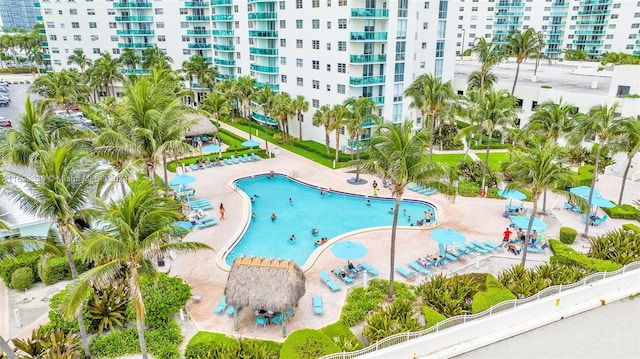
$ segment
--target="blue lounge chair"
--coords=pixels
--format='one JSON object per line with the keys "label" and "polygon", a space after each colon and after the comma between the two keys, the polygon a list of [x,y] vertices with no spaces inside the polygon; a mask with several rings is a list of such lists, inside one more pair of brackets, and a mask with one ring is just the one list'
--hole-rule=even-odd
{"label": "blue lounge chair", "polygon": [[239,159],[238,159],[233,155],[229,156],[231,157],[231,161],[235,164],[239,164],[240,163]]}
{"label": "blue lounge chair", "polygon": [[201,229],[210,227],[218,224],[218,222],[215,218],[211,216],[207,216],[200,220],[199,223],[196,224],[196,228]]}
{"label": "blue lounge chair", "polygon": [[537,253],[542,253],[546,247],[547,249],[548,247],[548,243],[545,242],[542,246],[529,246],[527,250],[528,252]]}
{"label": "blue lounge chair", "polygon": [[601,218],[597,218],[594,220],[593,221],[592,225],[597,226],[604,223],[607,219],[608,217],[609,216],[605,215]]}
{"label": "blue lounge chair", "polygon": [[200,202],[202,203],[194,203],[191,201],[188,202],[190,208],[193,210],[197,210],[199,209],[206,210],[213,209],[213,205],[210,203]]}
{"label": "blue lounge chair", "polygon": [[437,260],[436,265],[437,266],[446,266],[445,260],[447,259],[443,256],[444,257],[441,257]]}
{"label": "blue lounge chair", "polygon": [[233,165],[233,162],[230,160],[226,158],[222,158],[222,161],[227,165]]}
{"label": "blue lounge chair", "polygon": [[477,250],[475,246],[471,245],[468,245],[462,244],[455,247],[458,248],[460,250],[464,251],[467,253],[471,253],[476,251]]}
{"label": "blue lounge chair", "polygon": [[334,292],[340,290],[340,287],[334,282],[330,279],[326,271],[322,270],[323,271],[320,271],[321,280]]}
{"label": "blue lounge chair", "polygon": [[231,305],[227,308],[226,313],[228,315],[233,315],[235,311],[235,307]]}
{"label": "blue lounge chair", "polygon": [[479,249],[483,249],[489,252],[493,250],[493,248],[489,248],[480,242],[476,240],[471,243]]}
{"label": "blue lounge chair", "polygon": [[398,266],[394,268],[400,275],[409,280],[414,280],[417,275],[416,272],[410,271],[406,269],[403,267]]}
{"label": "blue lounge chair", "polygon": [[323,306],[323,302],[321,296],[314,296],[313,298],[312,296],[312,301],[314,310],[314,314],[318,315],[322,315],[324,313]]}
{"label": "blue lounge chair", "polygon": [[428,270],[421,265],[415,262],[409,262],[408,264],[408,268],[409,267],[415,271],[424,275],[426,275],[430,274],[429,270]]}
{"label": "blue lounge chair", "polygon": [[361,262],[359,265],[362,269],[367,271],[370,274],[374,276],[376,276],[380,273],[366,262]]}
{"label": "blue lounge chair", "polygon": [[572,205],[568,202],[564,202],[564,209],[571,210],[572,210],[576,207]]}
{"label": "blue lounge chair", "polygon": [[236,159],[243,163],[249,162],[247,160],[247,159],[242,156],[238,156],[237,158],[236,156]]}
{"label": "blue lounge chair", "polygon": [[439,247],[440,254],[448,260],[452,262],[454,262],[458,260],[458,257],[457,257],[448,251],[445,251],[445,248],[443,244],[441,243],[438,245]]}
{"label": "blue lounge chair", "polygon": [[490,241],[486,241],[481,244],[486,245],[484,246],[489,247],[493,250],[501,249],[503,248],[501,244],[497,244]]}
{"label": "blue lounge chair", "polygon": [[430,267],[435,267],[437,263],[437,259],[436,258],[432,259],[429,263],[425,264],[427,265],[423,264],[421,257],[420,259],[419,257],[416,261],[419,265],[427,269],[432,268]]}
{"label": "blue lounge chair", "polygon": [[268,323],[268,319],[265,317],[256,317],[256,329],[258,325],[262,325],[265,329]]}
{"label": "blue lounge chair", "polygon": [[347,273],[345,270],[345,276],[340,275],[341,269],[335,269],[331,271],[335,276],[342,280],[344,283],[349,284],[353,283],[353,279],[346,274]]}
{"label": "blue lounge chair", "polygon": [[223,297],[219,303],[214,310],[215,313],[221,313],[226,309],[227,305],[226,301],[226,297]]}
{"label": "blue lounge chair", "polygon": [[196,171],[199,170],[198,166],[194,164],[189,164],[189,166],[192,171]]}
{"label": "blue lounge chair", "polygon": [[252,151],[251,156],[254,161],[260,161],[261,159],[262,158],[256,155],[255,155]]}

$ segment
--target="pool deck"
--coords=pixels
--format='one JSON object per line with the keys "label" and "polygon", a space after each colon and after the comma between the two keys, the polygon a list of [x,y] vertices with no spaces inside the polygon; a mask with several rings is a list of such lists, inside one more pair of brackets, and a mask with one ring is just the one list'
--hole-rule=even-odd
{"label": "pool deck", "polygon": [[[372,195],[371,182],[375,179],[381,184],[383,180],[366,175],[362,177],[370,182],[364,185],[349,185],[346,180],[354,176],[346,169],[332,170],[282,149],[277,158],[189,172],[198,179],[192,186],[196,189],[196,198],[208,198],[216,208],[223,202],[226,210],[225,219],[215,226],[191,232],[184,240],[203,242],[215,248],[219,253],[203,252],[192,254],[180,254],[166,265],[171,275],[180,276],[192,286],[194,295],[201,295],[201,300],[188,306],[190,316],[198,330],[218,332],[237,336],[283,341],[280,329],[273,326],[257,329],[252,308],[241,309],[238,314],[241,329],[235,332],[231,315],[213,313],[213,309],[223,296],[227,273],[220,268],[223,249],[240,234],[249,217],[249,201],[247,197],[235,191],[232,182],[238,178],[273,171],[294,177],[308,183],[347,192]],[[454,200],[441,194],[426,196],[407,190],[404,197],[429,201],[439,208],[439,225],[460,231],[470,240],[501,242],[501,233],[510,221],[502,217],[506,200],[458,197]],[[345,262],[331,254],[326,244],[314,264],[306,273],[306,291],[287,326],[288,333],[303,328],[320,328],[338,320],[348,287],[339,280],[334,281],[342,287],[340,291],[333,293],[320,281],[319,271],[342,267]],[[430,229],[421,227],[398,229],[396,244],[396,266],[403,266],[421,256],[438,253],[437,245],[429,236]],[[364,243],[368,248],[368,254],[362,259],[380,271],[379,278],[389,278],[389,261],[390,229],[356,233],[348,239]],[[550,193],[547,204],[548,214],[544,219],[548,226],[544,233],[548,237],[556,237],[562,225],[574,227],[581,233],[583,226],[578,215],[562,209],[563,200]],[[497,252],[492,255],[481,255],[480,271],[496,273],[521,259],[506,252]],[[610,198],[617,198],[620,178],[602,175],[597,188]],[[437,272],[469,272],[475,269],[476,258],[472,257],[464,262],[452,263]],[[629,221],[609,219],[603,226],[590,228],[590,234],[602,233]],[[323,297],[325,313],[321,316],[314,315],[311,300],[315,294]],[[540,254],[528,253],[528,265],[536,265],[548,259],[550,252]],[[640,184],[628,182],[626,191],[629,201],[640,192]],[[588,242],[579,238],[573,246],[580,251]],[[379,188],[382,197],[391,195],[387,189]],[[228,129],[241,135],[246,135],[230,127],[222,125]],[[219,217],[215,208],[207,213]],[[406,281],[396,274],[395,280]],[[263,147],[265,142],[254,137]],[[419,284],[422,277],[412,281]]]}

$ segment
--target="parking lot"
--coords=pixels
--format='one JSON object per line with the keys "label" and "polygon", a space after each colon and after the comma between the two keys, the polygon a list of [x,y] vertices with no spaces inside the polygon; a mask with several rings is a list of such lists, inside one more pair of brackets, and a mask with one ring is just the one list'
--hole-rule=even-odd
{"label": "parking lot", "polygon": [[[24,109],[24,102],[26,98],[29,89],[31,85],[29,84],[12,84],[8,86],[8,93],[11,100],[9,106],[0,107],[0,117],[3,117],[7,120],[11,121],[15,125],[18,121],[19,116],[23,113]],[[38,96],[32,95],[32,98],[37,98]]]}

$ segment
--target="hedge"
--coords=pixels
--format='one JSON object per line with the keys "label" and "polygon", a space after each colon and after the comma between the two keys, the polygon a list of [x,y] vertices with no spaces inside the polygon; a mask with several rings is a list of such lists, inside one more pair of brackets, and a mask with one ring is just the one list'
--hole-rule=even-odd
{"label": "hedge", "polygon": [[635,207],[628,204],[624,204],[610,208],[602,208],[611,218],[617,218],[637,220],[640,221],[640,211]]}
{"label": "hedge", "polygon": [[327,336],[318,330],[312,329],[301,329],[290,334],[283,344],[280,353],[280,359],[315,359],[329,354],[341,352],[341,349]]}
{"label": "hedge", "polygon": [[568,227],[561,227],[560,229],[559,236],[559,241],[565,244],[570,244],[574,243],[575,239],[577,236],[578,232],[574,228]]}
{"label": "hedge", "polygon": [[30,267],[22,267],[17,269],[12,273],[11,280],[11,287],[17,290],[21,291],[25,291],[30,288],[34,281],[35,277]]}
{"label": "hedge", "polygon": [[479,313],[491,307],[496,304],[512,299],[516,299],[516,296],[511,291],[506,288],[491,274],[486,274],[486,290],[477,292],[473,297],[472,306],[472,313]]}
{"label": "hedge", "polygon": [[[186,305],[187,301],[191,298],[191,289],[189,285],[183,282],[182,278],[174,277],[170,277],[163,273],[158,273],[154,281],[145,276],[140,279],[140,284],[146,313],[145,320],[145,324],[149,327],[160,327],[182,308]],[[130,304],[127,309],[127,316],[129,320],[135,321],[135,311]]]}
{"label": "hedge", "polygon": [[341,348],[342,351],[354,351],[363,348],[363,344],[359,341],[355,334],[350,330],[348,326],[341,321],[336,322],[320,329],[320,331],[328,337]]}
{"label": "hedge", "polygon": [[[115,331],[103,336],[97,336],[92,338],[89,343],[89,347],[91,352],[94,356],[112,358],[131,354],[135,355],[140,353],[140,348],[138,339],[137,328],[131,327],[121,331]],[[171,319],[164,323],[164,325],[153,330],[145,330],[145,339],[148,350],[155,358],[162,359],[178,359],[181,357],[178,345],[183,339],[180,328],[175,320]]]}
{"label": "hedge", "polygon": [[[66,257],[56,257],[48,259],[39,271],[39,277],[42,282],[47,285],[53,284],[62,280],[67,280],[71,279],[71,273],[69,263]],[[84,261],[78,258],[74,258],[74,260],[78,274],[80,274],[88,270],[89,268],[88,264]]]}
{"label": "hedge", "polygon": [[423,307],[422,308],[422,313],[424,317],[425,321],[425,327],[427,328],[435,325],[438,323],[448,318],[446,316],[431,308],[426,306],[425,306]]}
{"label": "hedge", "polygon": [[631,223],[627,223],[622,225],[622,228],[627,231],[633,231],[637,233],[639,233],[640,231],[640,226]]}
{"label": "hedge", "polygon": [[611,261],[592,258],[586,256],[578,252],[557,240],[552,239],[548,241],[554,254],[550,257],[550,264],[564,264],[570,266],[576,266],[596,272],[612,272],[622,267],[622,265]]}
{"label": "hedge", "polygon": [[2,278],[6,285],[10,285],[13,272],[19,268],[23,267],[27,267],[31,268],[34,278],[38,278],[37,275],[38,269],[38,265],[42,252],[38,251],[31,251],[29,252],[24,252],[19,254],[14,257],[9,257],[4,259],[0,261],[0,277]]}
{"label": "hedge", "polygon": [[252,353],[256,354],[258,353],[267,354],[259,357],[273,358],[277,358],[283,344],[271,341],[252,339],[244,339],[238,340],[220,333],[206,332],[201,331],[192,337],[186,347],[184,355],[185,359],[205,359],[236,358],[240,357],[247,358],[256,358],[257,356],[247,355]]}

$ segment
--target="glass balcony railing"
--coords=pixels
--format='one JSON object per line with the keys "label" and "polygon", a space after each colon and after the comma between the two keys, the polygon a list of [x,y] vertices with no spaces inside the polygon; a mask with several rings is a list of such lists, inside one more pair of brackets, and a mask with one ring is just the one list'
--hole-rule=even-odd
{"label": "glass balcony railing", "polygon": [[578,39],[574,39],[573,42],[575,44],[594,45],[599,45],[603,44],[603,40],[594,40]]}
{"label": "glass balcony railing", "polygon": [[220,51],[234,51],[235,47],[232,45],[226,45],[218,44],[214,44],[213,47],[213,49]]}
{"label": "glass balcony railing", "polygon": [[147,43],[118,43],[118,47],[121,48],[130,48],[145,49],[151,45]]}
{"label": "glass balcony railing", "polygon": [[48,43],[47,41],[43,41],[42,43],[41,41],[41,46],[44,47],[48,47]]}
{"label": "glass balcony railing", "polygon": [[580,3],[581,6],[594,5],[604,5],[612,3],[613,0],[584,0],[580,1]]}
{"label": "glass balcony railing", "polygon": [[251,20],[273,20],[277,19],[277,13],[275,12],[261,12],[259,13],[249,13],[248,15],[248,19]]}
{"label": "glass balcony railing", "polygon": [[560,44],[564,41],[561,39],[550,39],[545,42],[548,44]]}
{"label": "glass balcony railing", "polygon": [[262,56],[278,56],[278,49],[262,48],[260,48],[250,47],[250,54]]}
{"label": "glass balcony railing", "polygon": [[604,30],[577,30],[576,32],[575,30],[575,35],[604,35]]}
{"label": "glass balcony railing", "polygon": [[190,49],[210,49],[212,48],[212,44],[202,43],[190,43],[186,46]]}
{"label": "glass balcony railing", "polygon": [[[271,84],[269,83],[268,85],[271,89],[275,91],[279,91],[279,85],[277,84]],[[265,83],[261,82],[256,82],[255,86],[259,88],[263,88],[265,87]]]}
{"label": "glass balcony railing", "polygon": [[497,5],[499,7],[519,7],[524,6],[524,2],[516,1],[499,1]]}
{"label": "glass balcony railing", "polygon": [[212,6],[227,5],[232,5],[232,1],[234,0],[212,0],[211,3]]}
{"label": "glass balcony railing", "polygon": [[351,31],[350,36],[351,41],[386,41],[388,33],[386,32],[352,32]]}
{"label": "glass balcony railing", "polygon": [[209,6],[209,2],[207,1],[191,1],[189,2],[185,2],[184,5],[186,7],[207,7]]}
{"label": "glass balcony railing", "polygon": [[565,0],[567,1],[556,1],[551,4],[551,6],[556,7],[564,7],[569,5],[569,0]]}
{"label": "glass balcony railing", "polygon": [[257,2],[266,3],[274,3],[277,1],[275,0],[248,0],[248,3],[259,3]]}
{"label": "glass balcony railing", "polygon": [[524,14],[524,12],[518,11],[515,12],[511,11],[512,12],[506,11],[500,11],[496,13],[496,17],[500,17],[517,16],[523,16]]}
{"label": "glass balcony railing", "polygon": [[41,7],[40,3],[36,2],[33,3],[35,4],[33,4],[35,8],[40,8]]}
{"label": "glass balcony railing", "polygon": [[576,24],[579,25],[602,25],[606,24],[607,20],[605,19],[601,19],[599,20],[589,20],[577,21]]}
{"label": "glass balcony railing", "polygon": [[216,76],[217,79],[223,79],[221,80],[230,79],[235,79],[235,75],[225,74],[218,73]]}
{"label": "glass balcony railing", "polygon": [[139,30],[141,29],[135,30],[126,29],[122,30],[116,30],[117,35],[154,35],[154,30],[150,29]]}
{"label": "glass balcony railing", "polygon": [[233,15],[229,14],[221,14],[219,15],[212,15],[211,17],[212,21],[233,21]]}
{"label": "glass balcony railing", "polygon": [[383,76],[367,76],[365,77],[350,77],[349,80],[350,85],[355,86],[363,86],[379,84],[384,84],[387,77]]}
{"label": "glass balcony railing", "polygon": [[250,66],[250,70],[258,72],[267,73],[278,73],[279,69],[277,66],[264,66],[252,64]]}
{"label": "glass balcony railing", "polygon": [[46,34],[46,30],[42,28],[40,29],[39,30],[39,34]]}
{"label": "glass balcony railing", "polygon": [[51,55],[49,54],[44,54],[44,59],[48,60],[49,59],[51,58]]}
{"label": "glass balcony railing", "polygon": [[578,11],[578,15],[608,15],[610,14],[610,10],[585,10],[581,11]]}
{"label": "glass balcony railing", "polygon": [[550,35],[560,35],[564,34],[564,30],[556,29],[551,29],[553,30],[549,30],[548,33]]}
{"label": "glass balcony railing", "polygon": [[114,8],[150,8],[152,7],[152,3],[148,2],[114,2],[113,5]]}
{"label": "glass balcony railing", "polygon": [[189,21],[196,21],[194,22],[201,21],[210,21],[211,16],[199,15],[194,15],[190,16],[186,16],[186,20]]}
{"label": "glass balcony railing", "polygon": [[237,66],[236,65],[236,61],[234,60],[228,60],[218,59],[214,59],[214,64],[222,66],[233,67]]}
{"label": "glass balcony railing", "polygon": [[640,39],[638,39],[635,41],[635,45],[640,45]]}
{"label": "glass balcony railing", "polygon": [[212,30],[212,34],[215,36],[218,36],[231,37],[234,35],[234,31],[232,30]]}
{"label": "glass balcony railing", "polygon": [[[265,117],[264,115],[257,112],[253,112],[252,110],[252,116],[254,120],[261,123],[265,123]],[[275,126],[279,124],[278,123],[270,117],[266,119],[266,123],[269,125]],[[268,87],[272,87],[270,83]],[[263,86],[261,87],[264,87],[264,83]]]}
{"label": "glass balcony railing", "polygon": [[551,16],[554,17],[563,17],[568,15],[568,12],[551,12]]}
{"label": "glass balcony railing", "polygon": [[250,30],[249,32],[249,36],[252,37],[270,38],[274,38],[278,37],[278,33],[277,31],[269,30]]}
{"label": "glass balcony railing", "polygon": [[149,74],[151,70],[147,69],[124,69],[120,71],[122,72],[121,73],[125,75],[140,75]]}
{"label": "glass balcony railing", "polygon": [[350,62],[353,63],[375,63],[386,62],[387,56],[386,54],[369,54],[365,55],[350,55]]}
{"label": "glass balcony railing", "polygon": [[188,35],[207,35],[211,34],[211,30],[203,29],[191,29],[187,30],[187,32]]}
{"label": "glass balcony railing", "polygon": [[369,98],[374,104],[375,106],[379,106],[384,105],[385,99],[385,97],[383,96],[381,97],[373,97]]}
{"label": "glass balcony railing", "polygon": [[358,17],[369,18],[388,18],[389,14],[389,9],[382,9],[360,8],[352,8],[351,11],[351,17],[360,18]]}
{"label": "glass balcony railing", "polygon": [[153,22],[153,17],[151,16],[116,16],[115,19],[116,22]]}
{"label": "glass balcony railing", "polygon": [[39,21],[43,21],[43,16],[36,16],[36,20]]}

